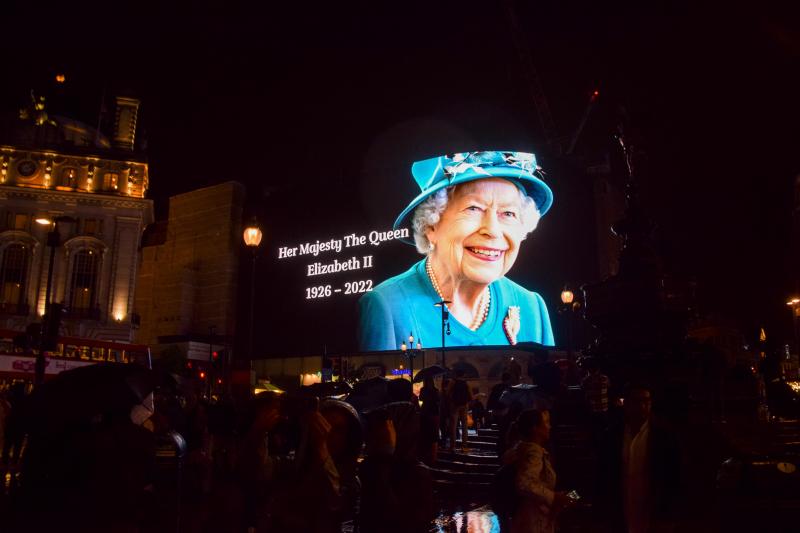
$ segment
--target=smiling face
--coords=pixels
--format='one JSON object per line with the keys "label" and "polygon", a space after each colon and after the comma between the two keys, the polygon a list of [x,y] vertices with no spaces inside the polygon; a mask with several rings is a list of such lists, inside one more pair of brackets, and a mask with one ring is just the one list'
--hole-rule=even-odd
{"label": "smiling face", "polygon": [[511,182],[498,178],[487,178],[466,183],[456,187],[438,223],[427,231],[427,237],[434,246],[432,256],[455,280],[466,279],[475,283],[486,285],[504,276],[513,265],[518,254],[520,243],[526,235],[522,222],[522,199],[518,188]]}

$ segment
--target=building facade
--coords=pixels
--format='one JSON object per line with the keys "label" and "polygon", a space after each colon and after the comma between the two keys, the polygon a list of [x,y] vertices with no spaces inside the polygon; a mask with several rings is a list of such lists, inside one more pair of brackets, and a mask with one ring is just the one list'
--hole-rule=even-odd
{"label": "building facade", "polygon": [[[0,328],[19,331],[40,320],[45,311],[46,295],[50,284],[51,302],[64,304],[60,331],[62,335],[131,343],[138,320],[133,307],[142,230],[153,221],[153,202],[145,197],[148,186],[148,166],[145,156],[134,148],[139,100],[117,97],[117,110],[111,140],[100,132],[76,120],[63,117],[41,118],[25,113],[0,123]],[[48,284],[52,257],[52,279]]]}
{"label": "building facade", "polygon": [[245,190],[241,183],[227,182],[170,197],[168,220],[156,223],[146,232],[142,242],[142,258],[138,276],[135,307],[141,316],[141,326],[136,335],[136,342],[152,346],[157,354],[168,346],[176,346],[191,359],[208,359],[210,351],[226,350],[229,354],[235,334],[240,251],[242,244],[242,214]]}

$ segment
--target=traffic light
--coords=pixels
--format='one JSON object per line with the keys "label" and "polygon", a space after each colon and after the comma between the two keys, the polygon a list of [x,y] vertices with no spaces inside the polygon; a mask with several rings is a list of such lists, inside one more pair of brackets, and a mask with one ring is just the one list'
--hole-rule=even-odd
{"label": "traffic light", "polygon": [[227,350],[223,349],[219,349],[221,350],[216,350],[212,352],[211,356],[211,360],[212,366],[216,369],[220,369],[224,368],[226,357],[227,359]]}

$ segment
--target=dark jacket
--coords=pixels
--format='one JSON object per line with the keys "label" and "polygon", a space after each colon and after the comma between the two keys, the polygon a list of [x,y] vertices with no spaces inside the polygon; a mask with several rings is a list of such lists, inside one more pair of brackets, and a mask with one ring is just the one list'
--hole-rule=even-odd
{"label": "dark jacket", "polygon": [[[651,521],[670,521],[676,519],[680,508],[681,484],[681,458],[679,442],[675,435],[652,419],[649,423],[648,456],[649,479],[651,510]],[[624,424],[618,423],[609,427],[604,434],[601,443],[598,474],[595,498],[599,511],[613,532],[625,532],[622,455],[625,431]]]}

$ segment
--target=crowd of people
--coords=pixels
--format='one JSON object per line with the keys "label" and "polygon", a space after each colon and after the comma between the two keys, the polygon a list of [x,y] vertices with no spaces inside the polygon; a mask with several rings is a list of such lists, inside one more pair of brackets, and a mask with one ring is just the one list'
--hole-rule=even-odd
{"label": "crowd of people", "polygon": [[[226,395],[208,401],[199,389],[174,384],[156,387],[150,399],[123,412],[118,410],[59,429],[56,436],[25,435],[25,388],[19,384],[6,391],[0,404],[3,470],[21,474],[14,501],[15,519],[7,522],[25,530],[65,523],[80,524],[82,531],[167,531],[180,520],[181,531],[225,531],[338,532],[346,521],[362,532],[427,531],[436,514],[431,467],[436,467],[441,450],[469,452],[469,428],[497,427],[499,456],[511,476],[509,501],[497,512],[512,532],[554,532],[561,514],[580,497],[558,480],[559,458],[549,440],[553,421],[560,416],[563,373],[548,360],[534,360],[529,372],[537,387],[533,403],[508,402],[507,392],[522,379],[517,365],[511,365],[490,392],[485,406],[462,372],[445,375],[442,382],[426,377],[417,397],[409,380],[375,378],[357,383],[346,399],[322,398],[308,390],[285,394],[262,393],[239,405]],[[651,390],[645,385],[629,385],[624,391],[621,406],[609,399],[610,380],[590,364],[581,383],[583,406],[599,468],[596,473],[598,491],[584,495],[593,502],[597,519],[609,531],[647,532],[667,530],[679,507],[680,453],[673,434],[651,416]],[[44,511],[39,506],[42,499],[51,502]]]}

